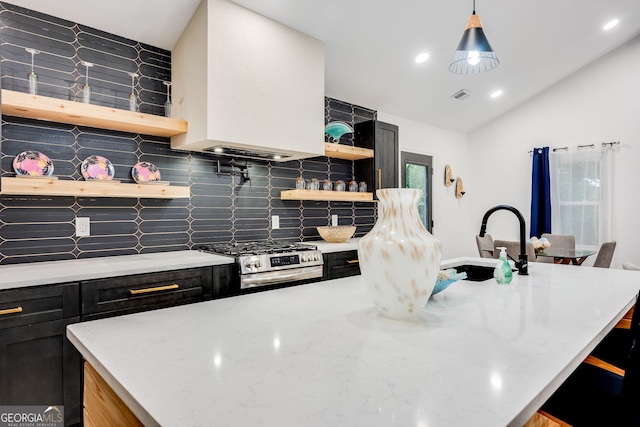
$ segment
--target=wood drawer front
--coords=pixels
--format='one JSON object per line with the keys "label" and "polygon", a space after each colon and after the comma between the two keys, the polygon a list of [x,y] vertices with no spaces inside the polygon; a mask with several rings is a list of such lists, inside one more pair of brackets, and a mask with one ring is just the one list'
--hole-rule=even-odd
{"label": "wood drawer front", "polygon": [[212,267],[198,268],[110,278],[93,280],[82,282],[82,316],[84,320],[113,316],[201,301],[211,298],[212,290]]}
{"label": "wood drawer front", "polygon": [[357,250],[350,251],[340,252],[326,254],[325,260],[326,272],[326,280],[357,275],[361,274],[360,273]]}
{"label": "wood drawer front", "polygon": [[79,283],[32,287],[0,291],[0,329],[9,328],[57,320],[79,316]]}

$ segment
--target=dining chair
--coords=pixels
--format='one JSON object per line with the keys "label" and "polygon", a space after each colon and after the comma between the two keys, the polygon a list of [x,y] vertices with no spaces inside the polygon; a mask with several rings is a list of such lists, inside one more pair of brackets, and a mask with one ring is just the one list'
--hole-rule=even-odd
{"label": "dining chair", "polygon": [[627,343],[626,348],[619,349],[626,354],[624,366],[616,366],[589,355],[547,401],[542,406],[536,415],[544,417],[560,423],[560,425],[585,426],[640,426],[640,408],[637,404],[637,400],[640,395],[640,310],[634,310],[629,320],[619,322],[618,327],[628,327],[632,338]]}
{"label": "dining chair", "polygon": [[602,244],[593,265],[593,267],[605,268],[609,268],[611,263],[612,259],[617,243],[614,241],[610,242],[606,242]]}
{"label": "dining chair", "polygon": [[494,242],[492,236],[487,232],[483,238],[476,234],[476,241],[478,249],[479,256],[485,258],[493,258],[494,248]]}
{"label": "dining chair", "polygon": [[[508,256],[513,260],[518,260],[520,253],[520,241],[494,240],[493,245],[493,258],[499,258],[500,250],[496,249],[499,247],[506,247],[506,251]],[[531,242],[526,242],[526,253],[528,257],[528,262],[535,262],[536,260],[535,250]]]}
{"label": "dining chair", "polygon": [[625,270],[633,270],[640,271],[640,266],[632,263],[630,262],[623,262],[622,264],[622,268]]}
{"label": "dining chair", "polygon": [[[549,233],[543,233],[539,238],[546,238],[550,242],[551,246],[555,248],[570,249],[575,250],[575,237],[572,235],[557,234]],[[536,261],[547,263],[554,263],[554,258],[550,257],[541,257]]]}

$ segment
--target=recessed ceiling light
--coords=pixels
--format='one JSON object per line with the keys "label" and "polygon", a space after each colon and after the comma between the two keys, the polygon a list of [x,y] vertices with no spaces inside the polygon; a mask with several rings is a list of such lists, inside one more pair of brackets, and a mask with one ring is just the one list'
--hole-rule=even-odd
{"label": "recessed ceiling light", "polygon": [[603,28],[603,30],[607,31],[618,25],[619,21],[619,19],[614,19],[607,23]]}
{"label": "recessed ceiling light", "polygon": [[495,90],[491,95],[490,94],[491,98],[495,98],[500,97],[503,93],[503,91],[501,90]]}
{"label": "recessed ceiling light", "polygon": [[222,153],[224,151],[223,148],[219,147],[215,147],[217,148],[214,148],[214,152],[218,153]]}
{"label": "recessed ceiling light", "polygon": [[424,53],[420,53],[415,59],[415,62],[418,63],[422,63],[426,61],[429,57],[429,54],[426,52],[422,52]]}

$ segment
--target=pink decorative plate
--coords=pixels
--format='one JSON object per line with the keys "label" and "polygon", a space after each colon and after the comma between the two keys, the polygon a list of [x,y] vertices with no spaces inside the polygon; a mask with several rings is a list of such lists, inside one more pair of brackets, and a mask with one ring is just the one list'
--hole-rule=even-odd
{"label": "pink decorative plate", "polygon": [[113,180],[115,173],[114,167],[110,161],[104,157],[95,155],[86,158],[81,165],[81,173],[85,180]]}
{"label": "pink decorative plate", "polygon": [[24,151],[16,156],[13,161],[13,167],[17,175],[22,176],[52,176],[54,169],[53,162],[45,155],[37,151]]}
{"label": "pink decorative plate", "polygon": [[136,183],[144,183],[149,182],[160,181],[161,177],[160,170],[156,166],[149,162],[140,162],[133,166],[131,173],[133,178]]}

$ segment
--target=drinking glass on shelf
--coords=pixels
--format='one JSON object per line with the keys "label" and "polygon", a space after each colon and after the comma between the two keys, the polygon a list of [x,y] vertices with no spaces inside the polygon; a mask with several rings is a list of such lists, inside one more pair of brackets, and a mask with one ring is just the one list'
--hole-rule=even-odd
{"label": "drinking glass on shelf", "polygon": [[319,190],[319,180],[316,178],[311,178],[307,183],[307,189],[310,190]]}
{"label": "drinking glass on shelf", "polygon": [[331,191],[333,186],[332,182],[328,179],[325,179],[323,182],[323,190],[327,191]]}
{"label": "drinking glass on shelf", "polygon": [[28,80],[28,86],[29,94],[33,95],[37,95],[38,76],[35,72],[34,67],[34,59],[35,55],[40,53],[40,51],[35,49],[29,48],[25,50],[31,54],[31,72],[27,74]]}
{"label": "drinking glass on shelf", "polygon": [[358,190],[358,185],[356,181],[354,180],[353,180],[349,182],[349,191],[352,192],[357,192]]}
{"label": "drinking glass on shelf", "polygon": [[361,181],[359,184],[358,189],[359,192],[366,192],[367,190],[367,185],[365,181]]}
{"label": "drinking glass on shelf", "polygon": [[91,100],[91,88],[89,85],[88,75],[89,73],[89,68],[94,66],[94,64],[86,61],[81,61],[81,64],[85,66],[86,68],[86,73],[85,84],[83,87],[83,103],[89,104]]}
{"label": "drinking glass on shelf", "polygon": [[164,102],[165,116],[170,118],[172,115],[172,107],[170,95],[170,90],[171,82],[169,81],[163,81],[163,84],[166,85],[167,89],[167,99],[165,103]]}
{"label": "drinking glass on shelf", "polygon": [[341,180],[337,180],[335,183],[335,191],[345,191],[345,183]]}
{"label": "drinking glass on shelf", "polygon": [[304,190],[306,187],[306,183],[304,178],[302,177],[297,177],[296,180],[296,189],[300,189]]}
{"label": "drinking glass on shelf", "polygon": [[137,98],[134,91],[134,81],[139,75],[136,73],[132,73],[130,72],[126,74],[129,74],[131,77],[131,92],[129,96],[129,111],[136,112],[137,110]]}

